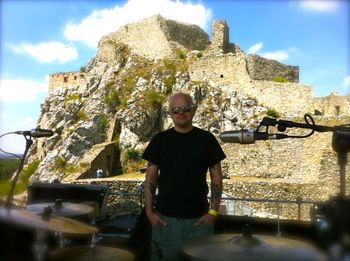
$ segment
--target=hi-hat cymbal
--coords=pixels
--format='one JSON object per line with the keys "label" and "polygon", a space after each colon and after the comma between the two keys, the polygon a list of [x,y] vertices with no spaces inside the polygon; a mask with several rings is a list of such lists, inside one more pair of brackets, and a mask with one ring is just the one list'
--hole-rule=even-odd
{"label": "hi-hat cymbal", "polygon": [[56,261],[64,260],[67,261],[112,261],[116,260],[121,261],[129,261],[134,260],[134,255],[130,252],[126,250],[109,247],[99,246],[93,248],[86,246],[75,246],[73,247],[63,248],[52,251],[49,255],[49,260]]}
{"label": "hi-hat cymbal", "polygon": [[93,212],[93,207],[84,204],[80,204],[67,202],[63,202],[59,204],[58,204],[54,202],[47,202],[43,203],[40,203],[30,204],[26,206],[26,209],[30,211],[38,214],[43,213],[45,208],[50,207],[51,207],[52,211],[52,213],[58,216],[71,217],[86,215],[87,215]]}
{"label": "hi-hat cymbal", "polygon": [[237,234],[216,234],[204,238],[189,240],[182,249],[183,254],[193,260],[203,260],[201,261],[218,260],[222,261],[231,260],[251,261],[262,260],[276,261],[279,260],[287,261],[291,260],[296,261],[320,261],[327,260],[326,255],[321,252],[315,247],[305,242],[291,239],[262,235],[253,235],[250,239],[245,238],[241,235]]}
{"label": "hi-hat cymbal", "polygon": [[60,232],[66,234],[92,234],[98,232],[98,229],[95,227],[73,219],[51,215],[46,219],[41,216],[27,210],[22,209],[0,208],[0,220],[6,223],[11,224],[17,225],[28,228],[35,229],[41,229],[56,232]]}

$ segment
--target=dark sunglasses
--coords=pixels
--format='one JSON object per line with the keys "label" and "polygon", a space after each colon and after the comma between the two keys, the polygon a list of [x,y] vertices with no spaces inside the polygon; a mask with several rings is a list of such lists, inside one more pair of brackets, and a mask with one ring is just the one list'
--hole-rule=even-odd
{"label": "dark sunglasses", "polygon": [[193,108],[192,106],[183,106],[181,107],[175,107],[171,108],[171,113],[175,114],[184,113],[190,112]]}

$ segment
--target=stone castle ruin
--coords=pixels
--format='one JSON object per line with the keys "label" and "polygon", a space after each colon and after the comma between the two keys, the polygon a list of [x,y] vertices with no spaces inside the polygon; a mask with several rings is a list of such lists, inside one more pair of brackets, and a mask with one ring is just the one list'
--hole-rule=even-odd
{"label": "stone castle ruin", "polygon": [[[263,104],[268,107],[273,107],[277,110],[285,112],[290,111],[301,114],[307,112],[312,113],[316,111],[322,115],[333,116],[350,115],[350,98],[333,93],[328,97],[317,98],[313,97],[312,86],[304,85],[299,83],[299,66],[286,65],[274,60],[264,58],[254,54],[245,54],[236,43],[229,43],[229,29],[225,20],[214,21],[212,25],[212,37],[210,42],[208,35],[198,26],[186,24],[171,20],[167,20],[158,15],[133,24],[129,24],[122,27],[116,32],[105,36],[100,40],[97,55],[101,61],[109,63],[116,60],[119,53],[115,41],[125,44],[135,53],[144,57],[157,60],[173,56],[177,49],[203,51],[206,55],[201,59],[190,65],[189,71],[191,80],[209,80],[221,85],[233,85],[244,94],[255,97]],[[51,74],[49,80],[49,93],[56,87],[84,86],[84,73],[76,72],[67,72]],[[286,84],[273,81],[276,77],[281,77],[287,80]]]}
{"label": "stone castle ruin", "polygon": [[[288,65],[256,55],[246,54],[237,43],[229,43],[229,28],[224,20],[213,21],[211,39],[200,27],[166,19],[158,15],[121,27],[118,31],[106,35],[99,41],[97,53],[86,66],[84,72],[51,73],[49,81],[49,95],[41,106],[41,115],[37,123],[41,128],[55,129],[57,134],[47,139],[36,139],[32,147],[28,161],[40,160],[39,166],[31,180],[50,181],[57,179],[63,182],[69,182],[96,177],[96,170],[102,166],[106,175],[112,178],[123,172],[123,155],[129,148],[141,152],[156,132],[171,127],[171,121],[166,112],[167,99],[172,93],[183,91],[191,94],[198,107],[194,121],[194,125],[208,130],[216,135],[225,130],[256,127],[269,110],[277,111],[281,118],[301,122],[305,113],[313,115],[317,124],[333,126],[350,123],[350,96],[340,96],[335,93],[323,98],[313,97],[312,87],[299,82],[299,67]],[[272,197],[282,199],[302,197],[312,200],[321,200],[338,192],[337,157],[331,146],[331,133],[317,133],[307,139],[294,139],[260,142],[251,145],[221,144],[228,158],[223,162],[223,170],[228,179],[224,181],[225,193],[239,197]],[[350,175],[348,170],[347,181]]]}

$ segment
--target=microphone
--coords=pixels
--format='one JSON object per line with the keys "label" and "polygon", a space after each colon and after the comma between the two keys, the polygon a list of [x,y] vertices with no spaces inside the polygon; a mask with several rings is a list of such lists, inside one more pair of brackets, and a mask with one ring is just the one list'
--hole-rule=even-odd
{"label": "microphone", "polygon": [[289,137],[288,135],[282,134],[272,134],[257,132],[255,130],[251,129],[243,129],[239,130],[227,131],[221,133],[219,136],[220,140],[227,143],[231,143],[250,144],[255,143],[255,140],[264,140],[277,139],[281,139]]}
{"label": "microphone", "polygon": [[53,136],[54,135],[54,131],[45,129],[35,128],[37,129],[33,129],[30,131],[16,131],[15,134],[25,135],[26,136],[30,136],[34,138],[47,137]]}

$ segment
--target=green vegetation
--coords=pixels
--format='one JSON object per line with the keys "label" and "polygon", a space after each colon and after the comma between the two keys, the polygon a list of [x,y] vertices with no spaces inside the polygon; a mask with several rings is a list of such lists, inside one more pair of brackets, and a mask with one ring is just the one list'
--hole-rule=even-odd
{"label": "green vegetation", "polygon": [[88,118],[87,114],[83,111],[79,110],[78,112],[77,110],[75,117],[76,117],[76,121],[81,121],[79,120],[86,121]]}
{"label": "green vegetation", "polygon": [[140,168],[144,166],[145,165],[145,161],[141,158],[142,154],[140,151],[134,148],[129,148],[124,151],[123,156],[122,164],[123,168],[123,173],[127,173],[138,172]]}
{"label": "green vegetation", "polygon": [[280,113],[273,108],[269,108],[266,113],[268,117],[269,116],[274,118],[278,118],[280,117]]}
{"label": "green vegetation", "polygon": [[64,99],[65,104],[66,103],[72,100],[77,100],[77,98],[80,102],[81,98],[78,94],[72,94],[70,95]]}
{"label": "green vegetation", "polygon": [[185,51],[180,49],[177,49],[176,52],[177,56],[181,59],[186,59],[186,57],[187,55]]}
{"label": "green vegetation", "polygon": [[86,72],[86,66],[82,66],[81,68],[80,66],[79,72],[84,73]]}
{"label": "green vegetation", "polygon": [[54,166],[53,166],[55,170],[61,171],[65,171],[67,166],[67,162],[66,162],[65,158],[61,157],[63,156],[59,156],[55,159],[54,164]]}
{"label": "green vegetation", "polygon": [[[37,169],[40,162],[40,160],[36,160],[26,165],[23,169],[18,178],[18,180],[16,184],[14,192],[15,194],[22,193],[26,188],[29,182],[29,178],[34,174]],[[11,187],[11,179],[4,179],[0,181],[0,195],[3,196],[8,195],[9,192]]]}
{"label": "green vegetation", "polygon": [[116,112],[119,101],[119,95],[117,91],[117,90],[110,88],[107,93],[105,97],[104,101],[107,106],[109,112],[115,113]]}
{"label": "green vegetation", "polygon": [[289,81],[284,77],[281,76],[277,76],[273,78],[272,81],[277,82],[282,82],[285,83]]}
{"label": "green vegetation", "polygon": [[150,88],[151,89],[147,89],[144,93],[145,103],[148,109],[149,108],[156,109],[161,108],[165,98],[164,97],[159,91],[155,90]]}
{"label": "green vegetation", "polygon": [[65,174],[73,173],[86,169],[90,166],[90,163],[86,162],[82,162],[78,164],[80,165],[72,164],[68,164],[65,158],[61,156],[57,156],[59,157],[56,157],[55,162],[54,160],[53,170],[61,172]]}
{"label": "green vegetation", "polygon": [[105,140],[107,137],[108,126],[109,124],[108,118],[105,114],[101,114],[98,123],[98,129],[100,130],[100,134],[103,139]]}
{"label": "green vegetation", "polygon": [[198,59],[199,58],[203,57],[203,53],[202,52],[198,52],[196,55]]}
{"label": "green vegetation", "polygon": [[20,159],[16,158],[0,158],[0,180],[5,180],[11,178],[12,176],[18,168],[19,167]]}

